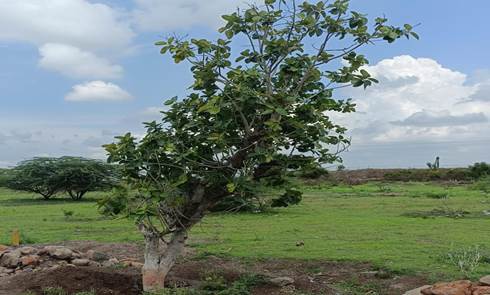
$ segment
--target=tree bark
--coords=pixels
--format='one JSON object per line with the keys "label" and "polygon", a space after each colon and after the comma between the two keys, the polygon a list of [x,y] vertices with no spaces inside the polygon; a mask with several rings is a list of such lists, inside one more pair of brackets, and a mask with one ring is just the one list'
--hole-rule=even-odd
{"label": "tree bark", "polygon": [[177,259],[183,252],[187,235],[186,231],[180,230],[173,233],[170,240],[166,245],[162,245],[162,242],[158,234],[150,232],[145,232],[145,263],[142,270],[143,278],[143,288],[145,292],[155,292],[163,290],[165,286],[165,280],[170,270],[174,265]]}

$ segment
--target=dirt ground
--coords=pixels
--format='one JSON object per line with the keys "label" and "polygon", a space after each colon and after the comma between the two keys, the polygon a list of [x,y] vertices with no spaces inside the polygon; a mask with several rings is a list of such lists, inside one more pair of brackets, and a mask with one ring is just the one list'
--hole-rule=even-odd
{"label": "dirt ground", "polygon": [[[294,285],[281,288],[270,284],[264,284],[255,288],[252,294],[259,295],[293,294],[299,292],[310,294],[362,294],[350,292],[345,290],[361,290],[367,294],[399,295],[405,291],[425,284],[427,279],[417,276],[398,276],[394,274],[379,272],[368,263],[359,263],[315,261],[281,260],[276,259],[255,261],[232,259],[226,259],[213,256],[197,256],[189,250],[184,258],[175,266],[168,279],[168,285],[180,287],[189,286],[198,286],[206,274],[213,273],[221,275],[227,282],[232,282],[244,274],[260,274],[270,277],[279,277],[286,276],[294,279]],[[54,270],[26,272],[6,278],[0,278],[0,295],[19,295],[28,290],[40,295],[43,289],[49,287],[61,287],[71,294],[82,291],[95,290],[97,295],[132,295],[141,294],[141,275],[139,269],[130,267],[113,267],[109,268],[97,267],[80,267],[67,266]],[[108,244],[92,242],[70,242],[63,245],[84,252],[91,249],[122,260],[127,259],[142,261],[141,247],[134,244]]]}

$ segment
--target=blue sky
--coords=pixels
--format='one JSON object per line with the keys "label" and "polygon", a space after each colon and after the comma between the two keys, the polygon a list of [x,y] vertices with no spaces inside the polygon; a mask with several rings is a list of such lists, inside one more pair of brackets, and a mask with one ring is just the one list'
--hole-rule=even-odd
{"label": "blue sky", "polygon": [[[174,65],[169,58],[160,55],[153,42],[170,33],[187,34],[192,37],[215,38],[220,15],[245,2],[234,0],[203,1],[199,0],[22,0],[0,0],[0,166],[10,166],[21,160],[40,155],[78,155],[101,158],[105,155],[99,145],[109,142],[114,135],[130,131],[140,134],[142,130],[140,122],[158,118],[158,111],[165,98],[184,94],[191,80],[186,64]],[[490,62],[487,56],[490,38],[487,21],[490,2],[483,0],[457,1],[427,0],[352,0],[352,9],[364,12],[373,17],[385,14],[394,24],[421,24],[415,29],[421,37],[420,41],[402,41],[390,46],[382,44],[363,49],[372,63],[368,69],[383,82],[368,91],[343,91],[342,95],[351,96],[359,102],[359,113],[353,116],[336,118],[351,129],[353,145],[344,156],[348,168],[381,167],[420,167],[437,155],[441,156],[443,166],[464,166],[476,161],[490,161],[488,146],[490,142]]]}

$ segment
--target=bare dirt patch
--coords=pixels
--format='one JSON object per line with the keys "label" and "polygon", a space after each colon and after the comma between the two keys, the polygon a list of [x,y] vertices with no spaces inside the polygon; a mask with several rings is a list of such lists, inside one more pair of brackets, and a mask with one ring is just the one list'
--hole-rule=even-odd
{"label": "bare dirt patch", "polygon": [[[280,287],[270,283],[265,283],[255,288],[252,294],[259,295],[293,294],[294,291],[312,294],[350,294],[342,292],[344,287],[372,290],[377,294],[396,295],[428,283],[423,277],[391,274],[380,272],[367,263],[286,260],[271,259],[267,260],[244,260],[223,258],[212,256],[203,257],[194,255],[190,250],[186,256],[174,268],[168,280],[168,286],[199,286],[207,274],[212,273],[219,274],[228,282],[233,282],[245,274],[258,274],[268,277],[290,277],[295,282],[291,285]],[[124,295],[141,294],[141,274],[139,269],[134,267],[83,267],[65,266],[57,269],[27,272],[5,278],[0,278],[0,295],[18,295],[29,290],[39,295],[45,287],[63,287],[70,295],[77,292],[94,290],[98,295]],[[142,261],[141,246],[134,244],[108,244],[92,242],[70,242],[63,245],[79,251],[94,250],[122,260],[127,259]]]}

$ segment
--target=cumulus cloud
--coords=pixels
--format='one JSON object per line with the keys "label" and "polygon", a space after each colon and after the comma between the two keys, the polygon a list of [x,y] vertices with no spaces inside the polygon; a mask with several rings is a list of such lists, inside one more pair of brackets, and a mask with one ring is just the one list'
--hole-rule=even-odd
{"label": "cumulus cloud", "polygon": [[187,28],[198,25],[216,28],[222,23],[219,17],[224,14],[232,12],[245,1],[237,0],[215,0],[211,1],[193,0],[181,0],[177,1],[171,0],[135,0],[137,8],[133,12],[134,21],[140,29],[148,31],[166,31],[181,28]]}
{"label": "cumulus cloud", "polygon": [[134,34],[128,22],[124,21],[119,13],[114,9],[104,4],[81,0],[1,0],[0,5],[0,40],[23,41],[33,43],[40,46],[47,43],[54,43],[69,44],[85,50],[102,50],[123,48],[129,44]]}
{"label": "cumulus cloud", "polygon": [[41,58],[39,63],[42,68],[59,72],[72,78],[111,79],[120,77],[123,71],[121,66],[113,64],[105,58],[100,56],[120,54],[128,48],[135,34],[132,29],[129,21],[116,9],[102,3],[92,3],[86,0],[5,0],[0,2],[0,41],[17,41],[31,43],[39,47]]}
{"label": "cumulus cloud", "polygon": [[82,84],[75,85],[70,93],[65,96],[65,100],[70,101],[76,102],[97,101],[120,101],[129,100],[133,97],[126,91],[121,88],[116,84],[100,81],[92,81]]}
{"label": "cumulus cloud", "polygon": [[40,47],[39,51],[41,56],[39,64],[42,68],[59,72],[67,76],[75,78],[87,78],[110,79],[118,78],[122,76],[123,70],[121,66],[112,64],[107,60],[96,56],[96,55],[90,52],[84,51],[74,46],[63,44],[53,43],[49,43]]}
{"label": "cumulus cloud", "polygon": [[354,141],[362,143],[377,142],[387,142],[427,140],[444,140],[456,135],[468,138],[481,136],[481,130],[490,130],[488,119],[490,115],[490,101],[475,101],[475,96],[481,89],[481,83],[468,83],[468,77],[463,73],[446,68],[434,60],[427,58],[416,58],[409,56],[399,56],[389,59],[382,60],[378,64],[365,67],[381,83],[366,90],[356,89],[346,90],[343,94],[353,97],[357,106],[358,113],[338,117],[339,121],[351,129]]}

